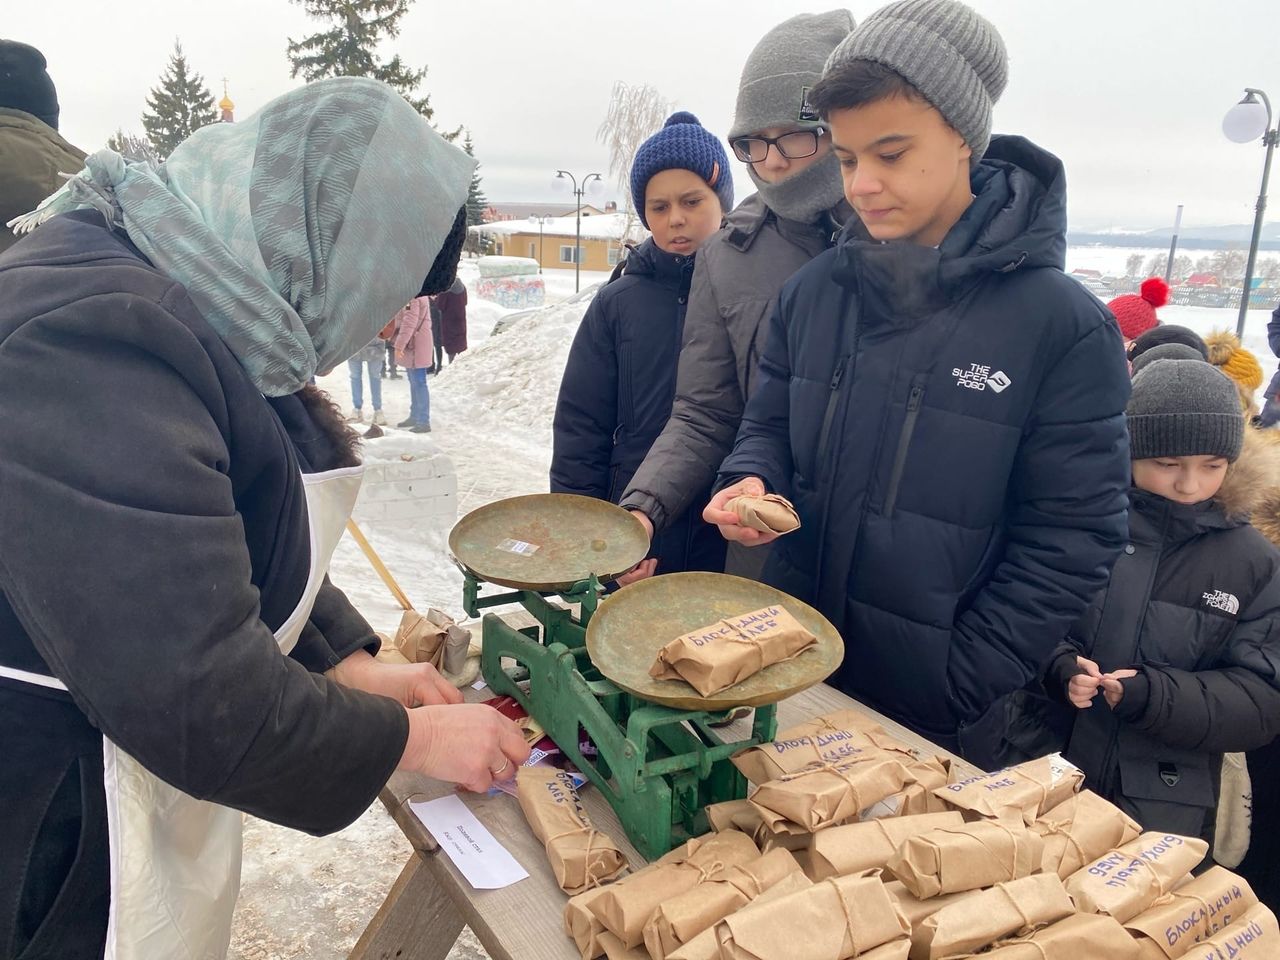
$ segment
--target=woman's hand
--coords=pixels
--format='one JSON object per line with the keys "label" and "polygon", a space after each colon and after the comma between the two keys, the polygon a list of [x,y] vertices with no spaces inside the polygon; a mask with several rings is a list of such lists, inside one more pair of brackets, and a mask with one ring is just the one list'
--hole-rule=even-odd
{"label": "woman's hand", "polygon": [[717,526],[725,540],[740,543],[745,546],[755,546],[769,543],[778,538],[778,534],[770,532],[763,532],[742,525],[736,513],[724,509],[726,502],[738,496],[763,496],[767,492],[762,480],[757,477],[748,477],[718,492],[703,511],[703,520]]}
{"label": "woman's hand", "polygon": [[346,686],[395,700],[407,708],[447,704],[460,704],[463,698],[461,693],[430,664],[397,664],[378,661],[364,650],[358,650],[325,673],[328,677]]}
{"label": "woman's hand", "polygon": [[530,749],[516,724],[485,703],[429,706],[408,710],[410,730],[398,769],[417,772],[437,779],[456,783],[469,790],[484,793],[494,782],[514,779],[517,768],[529,757]]}

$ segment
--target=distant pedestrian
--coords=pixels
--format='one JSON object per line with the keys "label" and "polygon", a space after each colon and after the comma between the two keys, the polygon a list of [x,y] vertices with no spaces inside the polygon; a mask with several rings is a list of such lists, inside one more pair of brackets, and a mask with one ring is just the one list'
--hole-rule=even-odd
{"label": "distant pedestrian", "polygon": [[441,312],[441,331],[439,340],[450,364],[455,357],[467,349],[467,304],[468,300],[466,286],[460,279],[455,278],[454,283],[450,289],[435,298]]}
{"label": "distant pedestrian", "polygon": [[410,388],[411,409],[409,417],[396,425],[402,428],[408,428],[415,433],[431,433],[429,393],[426,378],[428,370],[432,365],[434,348],[432,326],[430,319],[430,298],[423,296],[410,301],[396,316],[397,332],[394,343],[398,361],[405,369]]}
{"label": "distant pedestrian", "polygon": [[348,360],[352,398],[352,409],[346,420],[350,422],[363,422],[363,370],[367,366],[369,379],[369,391],[373,409],[370,422],[376,425],[386,425],[386,420],[382,410],[381,382],[384,374],[384,342],[380,337],[376,337],[355,355]]}

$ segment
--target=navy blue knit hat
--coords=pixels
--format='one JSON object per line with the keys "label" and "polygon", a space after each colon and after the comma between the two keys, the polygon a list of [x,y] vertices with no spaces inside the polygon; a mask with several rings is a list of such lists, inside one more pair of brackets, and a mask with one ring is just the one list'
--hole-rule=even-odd
{"label": "navy blue knit hat", "polygon": [[728,213],[733,208],[733,187],[726,153],[719,139],[704,128],[693,114],[680,110],[668,117],[662,129],[644,142],[636,153],[631,170],[631,189],[634,206],[642,222],[648,228],[644,212],[646,183],[656,174],[668,169],[686,169],[702,177],[718,196],[723,212]]}

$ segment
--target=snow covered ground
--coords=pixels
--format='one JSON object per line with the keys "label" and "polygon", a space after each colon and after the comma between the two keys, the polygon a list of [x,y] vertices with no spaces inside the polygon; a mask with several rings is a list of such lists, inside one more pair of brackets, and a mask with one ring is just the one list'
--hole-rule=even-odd
{"label": "snow covered ground", "polygon": [[[475,297],[476,266],[466,261],[459,272],[472,289],[469,306],[469,349],[437,377],[429,377],[433,433],[424,437],[391,430],[387,438],[367,444],[369,457],[391,457],[406,449],[440,449],[453,459],[459,476],[459,515],[495,499],[546,490],[554,403],[569,346],[589,299],[585,295],[573,302],[574,272],[553,270],[544,274],[550,307],[521,319],[497,337],[489,337],[494,322],[512,312]],[[243,884],[231,954],[232,960],[262,960],[301,957],[323,960],[345,957],[382,902],[408,856],[411,848],[377,803],[360,820],[338,835],[317,839],[252,819],[248,820]],[[373,522],[364,531],[416,607],[439,606],[460,617],[461,575],[447,558],[447,530]],[[345,537],[334,559],[332,575],[378,631],[393,632],[400,618],[399,608],[353,542]],[[1235,327],[1236,310],[1167,306],[1159,312],[1165,322],[1184,324],[1200,332]],[[1244,342],[1257,353],[1268,375],[1275,367],[1264,337],[1268,312],[1251,310]],[[384,412],[392,425],[408,416],[409,400],[406,380],[383,380]],[[345,367],[320,382],[343,407],[349,406],[350,390]],[[1093,248],[1072,251],[1068,265],[1110,269],[1111,260]],[[451,957],[472,960],[486,956],[477,941],[466,931]],[[607,278],[604,274],[583,273],[583,290]]]}

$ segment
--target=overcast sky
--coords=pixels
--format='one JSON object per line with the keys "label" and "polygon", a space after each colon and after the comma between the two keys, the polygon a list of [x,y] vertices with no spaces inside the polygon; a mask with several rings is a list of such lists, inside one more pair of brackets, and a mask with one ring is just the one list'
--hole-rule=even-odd
{"label": "overcast sky", "polygon": [[[1177,204],[1185,203],[1184,225],[1251,222],[1263,164],[1263,147],[1230,143],[1221,135],[1221,117],[1247,86],[1262,87],[1280,105],[1280,5],[1274,0],[1166,0],[1074,0],[973,0],[1001,31],[1010,55],[1010,84],[995,111],[995,131],[1022,134],[1062,157],[1066,165],[1072,229],[1170,225]],[[630,0],[524,0],[508,2],[418,0],[404,21],[402,35],[383,49],[429,70],[425,82],[441,129],[465,124],[473,135],[489,200],[554,200],[550,182],[554,169],[605,173],[609,158],[595,139],[614,80],[649,84],[722,136],[731,120],[739,74],[747,53],[766,30],[795,12],[829,10],[831,5],[785,0]],[[0,36],[32,43],[44,52],[60,94],[63,134],[86,150],[95,149],[117,127],[140,130],[144,98],[164,68],[175,37],[180,38],[191,62],[220,98],[225,75],[240,118],[300,82],[289,79],[286,43],[316,29],[299,7],[284,0],[126,0],[104,7],[100,0],[0,1]],[[881,4],[860,0],[847,5],[859,22]],[[1276,174],[1269,220],[1280,220],[1280,173]],[[748,195],[750,180],[737,168],[738,200]]]}

